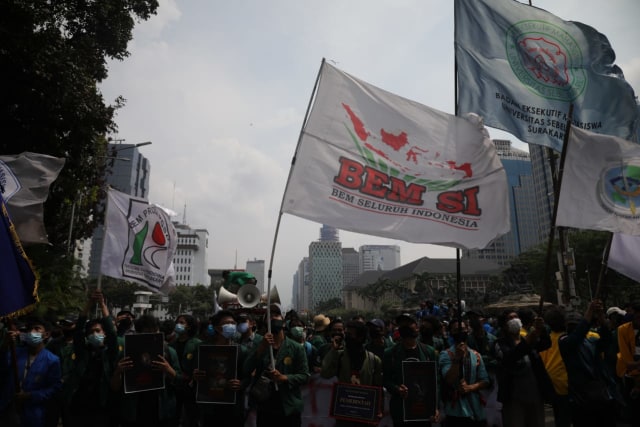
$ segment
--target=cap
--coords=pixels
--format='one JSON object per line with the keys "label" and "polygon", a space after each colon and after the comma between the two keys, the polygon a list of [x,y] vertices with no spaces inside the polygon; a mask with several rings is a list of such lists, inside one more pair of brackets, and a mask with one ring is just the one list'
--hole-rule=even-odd
{"label": "cap", "polygon": [[330,323],[330,319],[324,315],[322,314],[317,314],[313,319],[313,321],[314,329],[319,332],[324,331],[329,324]]}
{"label": "cap", "polygon": [[381,329],[383,329],[385,328],[385,324],[383,320],[376,318],[373,319],[367,322],[367,325],[372,325]]}
{"label": "cap", "polygon": [[608,317],[613,314],[617,314],[623,316],[627,315],[626,311],[614,306],[615,307],[610,307],[606,312],[607,317]]}
{"label": "cap", "polygon": [[397,325],[406,324],[417,323],[417,319],[415,317],[408,313],[402,313],[395,318],[395,322]]}
{"label": "cap", "polygon": [[58,322],[59,325],[63,327],[69,327],[73,325],[77,322],[78,316],[76,315],[71,315],[67,316]]}
{"label": "cap", "polygon": [[117,313],[116,317],[119,317],[124,315],[128,315],[132,317],[133,318],[135,318],[135,315],[129,310],[122,310]]}

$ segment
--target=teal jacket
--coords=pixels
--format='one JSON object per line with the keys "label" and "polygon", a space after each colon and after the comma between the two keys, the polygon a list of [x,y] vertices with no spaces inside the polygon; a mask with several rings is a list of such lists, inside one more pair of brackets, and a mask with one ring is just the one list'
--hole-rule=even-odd
{"label": "teal jacket", "polygon": [[[188,339],[185,344],[182,354],[177,354],[181,370],[181,376],[176,385],[181,388],[183,388],[188,385],[192,378],[193,371],[197,366],[197,360],[198,346],[203,342],[195,336]],[[169,344],[173,349],[177,351],[176,341]]]}
{"label": "teal jacket", "polygon": [[[279,384],[277,393],[278,393],[283,406],[285,415],[290,415],[294,413],[302,413],[303,409],[303,402],[300,387],[308,382],[310,378],[306,353],[304,347],[299,343],[287,337],[281,346],[275,357],[275,367],[279,372],[288,377],[288,382]],[[255,378],[259,378],[264,370],[270,365],[270,351],[265,351],[263,355],[259,356],[257,352],[258,347],[254,347],[250,352],[244,364],[244,375],[249,376],[255,371]]]}
{"label": "teal jacket", "polygon": [[[399,386],[403,384],[402,371],[402,361],[408,358],[402,343],[398,343],[392,347],[385,350],[383,361],[383,382],[384,386],[391,396],[389,406],[391,415],[393,420],[403,420],[403,400],[398,391]],[[436,352],[434,348],[423,343],[418,343],[419,361],[438,361]]]}
{"label": "teal jacket", "polygon": [[[352,374],[351,361],[348,354],[343,350],[337,350],[333,348],[324,356],[320,375],[325,378],[330,378],[336,375],[339,382],[351,383]],[[380,358],[370,351],[367,351],[361,368],[359,372],[359,384],[364,385],[382,386],[382,362]]]}

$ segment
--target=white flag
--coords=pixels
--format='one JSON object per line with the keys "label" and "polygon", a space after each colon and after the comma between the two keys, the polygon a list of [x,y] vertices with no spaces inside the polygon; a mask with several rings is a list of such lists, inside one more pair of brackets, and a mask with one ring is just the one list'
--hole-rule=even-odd
{"label": "white flag", "polygon": [[162,207],[149,204],[146,200],[135,198],[129,195],[109,188],[107,215],[105,222],[105,232],[101,266],[101,274],[116,278],[140,283],[155,291],[159,291],[171,276],[173,256],[177,246],[177,234],[169,216]]}
{"label": "white flag", "polygon": [[281,211],[344,230],[419,243],[430,243],[463,248],[483,248],[494,239],[509,231],[509,210],[506,175],[486,130],[477,116],[461,118],[438,111],[373,86],[324,63],[312,111],[304,129],[284,198]]}
{"label": "white flag", "polygon": [[24,152],[18,155],[6,155],[0,156],[0,191],[5,199],[7,208],[14,224],[18,235],[23,245],[34,244],[44,244],[49,243],[44,223],[43,212],[43,205],[48,197],[50,185],[56,180],[65,163],[65,159],[43,154],[28,152]]}
{"label": "white flag", "polygon": [[612,269],[640,283],[640,236],[634,236],[617,233],[613,237],[611,244],[607,266]]}
{"label": "white flag", "polygon": [[563,172],[556,221],[556,225],[636,235],[640,235],[640,144],[636,144],[614,136],[598,134],[581,129],[571,127]]}

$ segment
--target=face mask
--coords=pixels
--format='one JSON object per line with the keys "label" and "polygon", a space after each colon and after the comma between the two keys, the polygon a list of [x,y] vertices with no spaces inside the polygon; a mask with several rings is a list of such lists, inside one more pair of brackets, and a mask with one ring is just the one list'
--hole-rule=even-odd
{"label": "face mask", "polygon": [[131,328],[132,324],[131,319],[127,318],[124,318],[118,322],[117,329],[117,331],[121,333],[125,332]]}
{"label": "face mask", "polygon": [[362,350],[363,346],[363,343],[359,340],[348,335],[345,338],[345,345],[347,350],[350,351],[355,351]]}
{"label": "face mask", "polygon": [[230,339],[234,337],[237,330],[236,325],[234,324],[225,324],[223,325],[222,326],[222,334],[225,338]]}
{"label": "face mask", "polygon": [[176,334],[180,335],[185,332],[186,328],[185,325],[178,323],[175,326],[174,330],[176,333]]}
{"label": "face mask", "polygon": [[403,326],[399,328],[400,337],[405,338],[417,338],[419,335],[419,331],[417,331],[408,326]]}
{"label": "face mask", "polygon": [[42,333],[38,332],[28,332],[30,333],[26,333],[25,339],[26,343],[30,346],[34,346],[34,347],[38,345],[43,342]]}
{"label": "face mask", "polygon": [[507,328],[509,332],[509,333],[514,335],[518,333],[521,330],[522,326],[522,322],[519,318],[515,318],[510,320],[507,322]]}
{"label": "face mask", "polygon": [[103,343],[105,338],[105,334],[99,334],[93,333],[95,334],[92,334],[87,337],[87,341],[95,348],[100,347]]}
{"label": "face mask", "polygon": [[291,335],[293,339],[299,340],[303,338],[304,334],[304,328],[299,326],[297,326],[292,328],[291,329]]}
{"label": "face mask", "polygon": [[239,333],[243,334],[247,332],[249,329],[249,324],[246,322],[245,322],[237,325],[237,329]]}
{"label": "face mask", "polygon": [[207,327],[207,335],[210,336],[214,336],[215,334],[215,327],[214,329],[213,325],[209,324]]}
{"label": "face mask", "polygon": [[451,334],[454,344],[463,343],[461,342],[466,342],[468,337],[468,332],[459,332],[457,333]]}
{"label": "face mask", "polygon": [[279,334],[283,329],[284,324],[283,320],[276,319],[272,319],[270,324],[271,326],[271,330],[273,334]]}

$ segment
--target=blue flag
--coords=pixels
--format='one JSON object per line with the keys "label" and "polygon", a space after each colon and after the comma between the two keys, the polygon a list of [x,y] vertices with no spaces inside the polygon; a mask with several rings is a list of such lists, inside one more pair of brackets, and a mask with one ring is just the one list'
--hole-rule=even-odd
{"label": "blue flag", "polygon": [[14,226],[9,216],[4,200],[0,194],[1,219],[0,230],[0,317],[11,317],[23,314],[32,310],[38,300],[37,292],[38,280],[32,265],[24,251]]}
{"label": "blue flag", "polygon": [[561,152],[570,103],[574,105],[572,126],[598,133],[612,135],[629,140],[637,140],[639,113],[633,89],[625,80],[621,69],[614,64],[615,54],[606,37],[593,28],[578,22],[565,21],[544,10],[507,0],[455,0],[455,44],[459,89],[458,110],[460,114],[472,112],[482,116],[486,125],[504,130],[529,143],[546,146]]}

